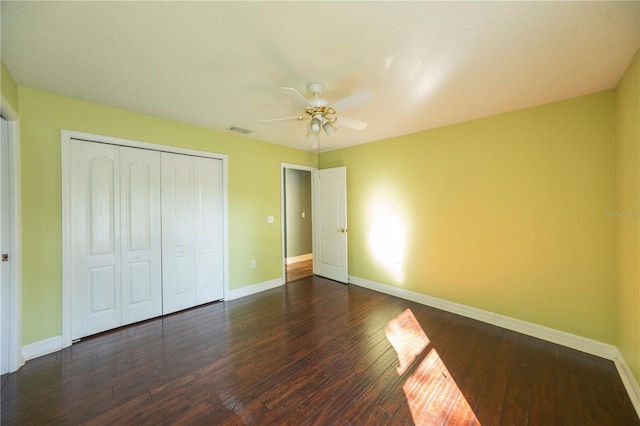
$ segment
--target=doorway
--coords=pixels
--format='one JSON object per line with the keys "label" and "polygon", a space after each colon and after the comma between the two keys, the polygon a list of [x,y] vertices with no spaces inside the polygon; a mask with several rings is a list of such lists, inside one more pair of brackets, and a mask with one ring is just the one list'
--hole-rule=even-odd
{"label": "doorway", "polygon": [[283,226],[283,257],[285,284],[290,282],[313,275],[313,229],[312,176],[313,168],[301,166],[282,164],[282,182],[283,204],[282,208]]}
{"label": "doorway", "polygon": [[0,368],[2,375],[15,371],[22,364],[20,324],[21,307],[20,289],[19,257],[14,254],[19,253],[19,196],[16,190],[19,185],[19,151],[17,114],[3,103],[0,118],[1,129],[0,134],[0,252],[2,256],[0,260]]}

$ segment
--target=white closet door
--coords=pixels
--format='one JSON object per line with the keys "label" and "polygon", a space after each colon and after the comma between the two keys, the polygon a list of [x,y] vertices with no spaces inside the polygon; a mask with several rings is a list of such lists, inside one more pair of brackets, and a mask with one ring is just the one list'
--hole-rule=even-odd
{"label": "white closet door", "polygon": [[75,339],[120,326],[122,317],[120,273],[120,221],[119,148],[111,145],[71,141],[71,224],[71,248],[73,260],[72,275],[72,338]]}
{"label": "white closet door", "polygon": [[121,186],[122,290],[122,324],[128,324],[162,315],[161,237],[160,188],[160,152],[122,147],[120,151]]}
{"label": "white closet door", "polygon": [[163,315],[196,305],[195,278],[195,233],[194,170],[194,157],[176,154],[162,153],[161,158],[162,226]]}
{"label": "white closet door", "polygon": [[222,213],[222,160],[195,157],[195,162],[196,232],[196,305],[222,299],[223,295]]}

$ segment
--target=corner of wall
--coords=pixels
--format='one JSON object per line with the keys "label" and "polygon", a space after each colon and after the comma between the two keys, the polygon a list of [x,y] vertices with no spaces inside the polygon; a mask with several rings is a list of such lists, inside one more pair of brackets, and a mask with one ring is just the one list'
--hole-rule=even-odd
{"label": "corner of wall", "polygon": [[2,111],[12,115],[11,119],[15,121],[18,117],[19,111],[19,104],[18,87],[13,77],[3,61],[0,61],[0,92],[2,100],[1,105]]}
{"label": "corner of wall", "polygon": [[633,377],[637,383],[640,379],[640,261],[640,183],[640,50],[638,50],[620,80],[616,92],[615,186],[616,266],[616,288],[618,299],[618,347],[625,362],[625,370],[628,376]]}

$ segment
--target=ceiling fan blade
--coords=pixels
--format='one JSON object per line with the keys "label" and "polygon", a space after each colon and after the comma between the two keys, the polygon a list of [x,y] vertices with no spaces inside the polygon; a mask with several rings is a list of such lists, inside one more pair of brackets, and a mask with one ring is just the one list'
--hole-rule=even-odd
{"label": "ceiling fan blade", "polygon": [[370,91],[365,89],[359,92],[357,92],[330,105],[338,112],[343,112],[358,106],[367,102],[371,100],[373,96]]}
{"label": "ceiling fan blade", "polygon": [[268,123],[284,121],[291,120],[297,120],[301,121],[305,119],[307,117],[305,116],[293,116],[295,117],[290,117],[274,119],[261,120],[260,123]]}
{"label": "ceiling fan blade", "polygon": [[306,107],[311,106],[310,102],[299,92],[294,88],[290,87],[283,87],[279,90],[282,92],[298,104],[306,108]]}
{"label": "ceiling fan blade", "polygon": [[368,123],[364,121],[359,120],[341,116],[338,116],[336,120],[333,124],[337,126],[350,128],[357,130],[361,130],[367,127]]}

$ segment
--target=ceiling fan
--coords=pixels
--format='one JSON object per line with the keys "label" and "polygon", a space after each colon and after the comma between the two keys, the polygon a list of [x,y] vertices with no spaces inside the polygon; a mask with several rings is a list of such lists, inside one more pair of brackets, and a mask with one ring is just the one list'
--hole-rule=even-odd
{"label": "ceiling fan", "polygon": [[313,94],[312,99],[307,99],[293,87],[284,87],[279,90],[291,98],[296,103],[304,107],[304,114],[299,116],[289,117],[276,119],[262,120],[261,123],[270,123],[291,120],[300,120],[298,121],[310,120],[307,129],[307,137],[313,137],[314,136],[318,137],[322,129],[328,137],[337,131],[336,126],[349,128],[357,130],[362,130],[367,126],[367,122],[337,115],[339,111],[341,113],[365,103],[372,99],[372,93],[368,90],[359,91],[330,105],[327,100],[320,97],[324,89],[324,84],[319,82],[312,82],[307,85],[307,90]]}

